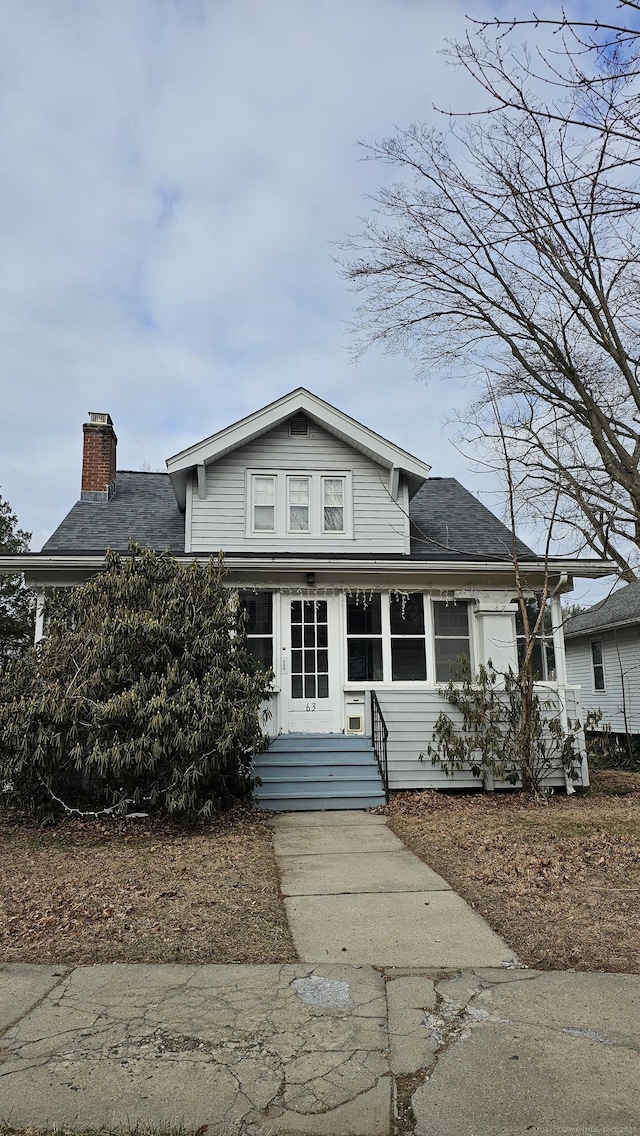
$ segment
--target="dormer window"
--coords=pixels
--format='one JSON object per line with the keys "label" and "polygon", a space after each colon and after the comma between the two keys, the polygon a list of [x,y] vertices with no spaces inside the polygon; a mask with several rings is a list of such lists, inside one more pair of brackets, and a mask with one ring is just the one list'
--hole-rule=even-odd
{"label": "dormer window", "polygon": [[345,477],[322,477],[323,533],[344,533],[344,525]]}
{"label": "dormer window", "polygon": [[351,471],[301,470],[283,471],[253,469],[247,471],[246,537],[275,537],[285,539],[300,537],[304,539],[321,538],[348,539],[353,536],[352,479]]}
{"label": "dormer window", "polygon": [[253,530],[258,533],[273,533],[276,529],[276,478],[272,476],[257,476],[252,477],[253,521]]}
{"label": "dormer window", "polygon": [[310,477],[287,477],[288,495],[288,526],[289,532],[310,532]]}

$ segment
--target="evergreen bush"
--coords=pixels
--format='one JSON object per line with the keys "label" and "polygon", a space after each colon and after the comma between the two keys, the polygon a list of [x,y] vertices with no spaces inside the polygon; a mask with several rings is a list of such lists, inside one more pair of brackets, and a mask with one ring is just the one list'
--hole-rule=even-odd
{"label": "evergreen bush", "polygon": [[132,545],[127,555],[107,553],[105,569],[83,585],[56,595],[48,615],[45,639],[19,660],[7,660],[0,670],[0,797],[35,816],[66,810],[128,812],[135,810],[181,818],[205,817],[248,795],[251,789],[251,756],[266,746],[260,724],[260,704],[268,697],[271,678],[245,647],[244,617],[235,595],[224,585],[225,569],[221,557],[203,566],[179,563],[170,553],[157,553]]}

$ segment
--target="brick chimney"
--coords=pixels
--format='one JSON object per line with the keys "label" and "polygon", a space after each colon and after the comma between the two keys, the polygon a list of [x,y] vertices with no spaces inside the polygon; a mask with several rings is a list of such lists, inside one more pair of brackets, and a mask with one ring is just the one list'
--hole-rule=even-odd
{"label": "brick chimney", "polygon": [[84,436],[81,493],[81,501],[107,502],[115,491],[116,457],[117,438],[114,431],[111,417],[108,413],[89,412],[89,422],[83,425]]}

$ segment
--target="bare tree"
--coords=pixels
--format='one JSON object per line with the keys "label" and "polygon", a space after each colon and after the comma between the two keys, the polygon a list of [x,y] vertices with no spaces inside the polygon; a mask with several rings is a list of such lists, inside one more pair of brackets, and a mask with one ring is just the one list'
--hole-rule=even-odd
{"label": "bare tree", "polygon": [[[511,95],[477,117],[451,118],[445,135],[419,124],[367,148],[368,157],[392,164],[402,180],[380,191],[361,235],[348,239],[345,274],[360,293],[357,352],[376,341],[392,352],[409,352],[425,377],[436,367],[489,379],[519,486],[524,486],[528,506],[548,525],[552,509],[576,551],[586,547],[613,560],[621,578],[630,582],[640,571],[640,225],[637,177],[640,148],[619,129],[621,98],[628,92],[625,114],[635,130],[639,109],[632,92],[634,77],[613,72],[598,86],[598,130],[540,113],[543,104],[516,58],[482,38],[456,49],[457,56],[490,92],[505,84]],[[470,415],[486,448],[495,411],[487,395],[478,398]],[[480,74],[470,65],[471,51],[484,68]]]}
{"label": "bare tree", "polygon": [[[495,17],[492,21],[468,17],[472,32],[461,42],[452,45],[451,54],[483,88],[487,97],[486,111],[490,113],[498,107],[515,109],[520,106],[520,86],[524,83],[535,83],[540,97],[534,110],[539,118],[597,132],[605,125],[606,130],[622,140],[638,143],[638,103],[637,80],[640,74],[640,3],[635,0],[603,0],[602,18],[572,18],[563,8],[557,17],[539,17],[534,11],[528,16]],[[522,32],[535,39],[529,49],[520,45],[517,36]],[[511,63],[514,71],[508,75]]]}

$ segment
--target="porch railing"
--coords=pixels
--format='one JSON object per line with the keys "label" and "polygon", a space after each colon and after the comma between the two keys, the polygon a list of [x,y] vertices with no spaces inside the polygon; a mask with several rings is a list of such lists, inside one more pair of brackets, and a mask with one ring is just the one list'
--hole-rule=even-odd
{"label": "porch railing", "polygon": [[372,741],[377,763],[385,794],[385,800],[388,804],[389,798],[388,759],[387,749],[388,731],[375,690],[371,690]]}

